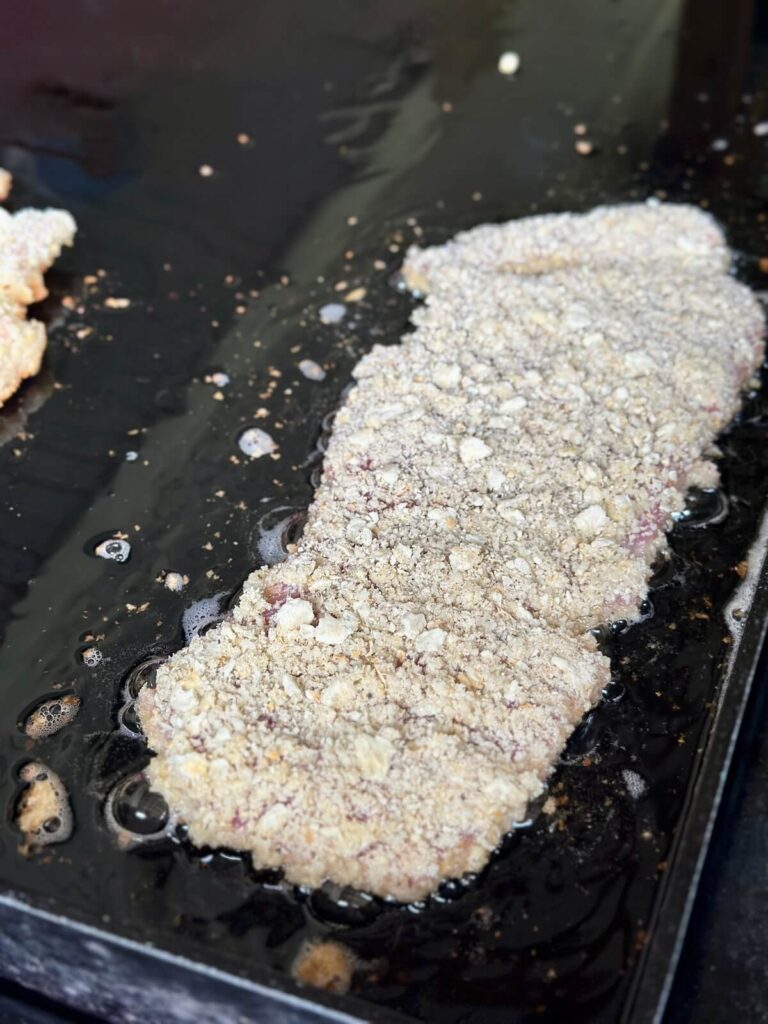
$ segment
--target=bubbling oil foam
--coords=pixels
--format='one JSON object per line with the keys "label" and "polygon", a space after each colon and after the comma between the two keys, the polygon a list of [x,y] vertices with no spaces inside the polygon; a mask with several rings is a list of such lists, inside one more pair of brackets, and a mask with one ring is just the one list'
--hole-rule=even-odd
{"label": "bubbling oil foam", "polygon": [[24,838],[21,849],[24,854],[28,854],[41,847],[64,842],[71,836],[74,821],[67,791],[58,775],[40,761],[32,761],[24,765],[19,772],[19,779],[26,784],[17,802],[15,821]]}
{"label": "bubbling oil foam", "polygon": [[212,596],[200,599],[185,610],[182,616],[182,629],[186,645],[190,643],[192,639],[202,634],[208,627],[217,623],[223,618],[222,611],[228,596],[227,592],[220,592]]}
{"label": "bubbling oil foam", "polygon": [[24,731],[29,738],[36,740],[41,740],[54,734],[74,720],[80,710],[81,702],[80,697],[71,694],[47,698],[31,712],[24,723]]}
{"label": "bubbling oil foam", "polygon": [[167,656],[154,655],[147,658],[134,667],[128,674],[123,685],[122,695],[123,703],[119,709],[117,716],[118,732],[129,738],[143,739],[143,733],[137,711],[136,702],[140,691],[144,687],[155,688],[158,668],[168,660]]}
{"label": "bubbling oil foam", "polygon": [[95,546],[94,553],[97,557],[122,563],[126,562],[130,556],[131,550],[131,546],[129,542],[123,539],[115,538],[111,538]]}
{"label": "bubbling oil foam", "polygon": [[278,507],[263,515],[258,524],[257,549],[262,566],[272,566],[278,564],[286,559],[289,553],[287,545],[292,542],[294,534],[298,533],[298,527],[304,522],[305,512],[288,505]]}

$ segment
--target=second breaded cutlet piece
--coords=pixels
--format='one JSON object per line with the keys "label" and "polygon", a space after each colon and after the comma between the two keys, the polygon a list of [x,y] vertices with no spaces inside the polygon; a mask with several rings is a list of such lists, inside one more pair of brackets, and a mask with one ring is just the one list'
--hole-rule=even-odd
{"label": "second breaded cutlet piece", "polygon": [[[72,244],[77,227],[71,215],[65,211],[24,209],[14,214],[0,208],[0,406],[17,390],[23,380],[34,375],[39,371],[46,344],[46,332],[43,323],[27,319],[27,306],[44,298],[48,294],[42,276],[59,255],[63,247]],[[0,188],[8,189],[11,181],[0,175]]]}

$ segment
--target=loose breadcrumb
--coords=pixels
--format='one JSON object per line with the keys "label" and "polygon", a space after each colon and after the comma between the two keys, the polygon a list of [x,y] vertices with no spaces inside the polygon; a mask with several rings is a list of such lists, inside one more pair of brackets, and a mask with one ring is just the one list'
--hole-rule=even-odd
{"label": "loose breadcrumb", "polygon": [[155,756],[148,769],[151,780],[188,824],[194,842],[250,851],[256,866],[283,866],[289,880],[315,886],[328,879],[406,901],[424,897],[444,878],[481,869],[504,834],[541,792],[568,736],[609,679],[609,665],[586,630],[602,621],[635,616],[666,531],[690,484],[715,485],[718,471],[705,459],[713,438],[738,409],[740,389],[762,359],[763,316],[752,294],[729,275],[730,255],[715,221],[693,207],[646,205],[599,208],[589,214],[546,216],[475,229],[438,248],[410,251],[403,271],[409,287],[428,294],[401,346],[377,346],[355,367],[356,384],[336,418],[322,478],[302,537],[287,562],[252,573],[233,616],[176,654],[138,698],[143,726]]}
{"label": "loose breadcrumb", "polygon": [[334,940],[324,941],[307,941],[303,943],[292,965],[291,972],[295,980],[302,984],[341,994],[348,992],[358,960],[349,948]]}

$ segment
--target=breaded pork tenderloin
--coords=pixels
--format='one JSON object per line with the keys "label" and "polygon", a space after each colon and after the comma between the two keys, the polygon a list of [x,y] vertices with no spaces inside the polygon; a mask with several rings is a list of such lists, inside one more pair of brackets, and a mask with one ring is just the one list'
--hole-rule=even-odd
{"label": "breaded pork tenderloin", "polygon": [[633,617],[646,592],[649,567],[690,484],[715,485],[718,471],[707,459],[714,437],[738,409],[740,390],[762,358],[763,316],[753,295],[728,274],[730,256],[715,221],[691,207],[639,205],[598,209],[586,215],[551,215],[473,230],[438,248],[408,253],[405,279],[427,296],[412,318],[416,329],[397,346],[377,346],[355,368],[357,384],[337,416],[318,491],[296,551],[285,563],[253,572],[232,617],[176,654],[138,698],[141,721],[155,756],[148,769],[152,783],[189,826],[192,841],[250,851],[256,867],[282,867],[293,882],[316,886],[327,879],[407,901],[427,895],[444,878],[481,869],[502,837],[542,790],[569,735],[609,679],[609,661],[597,652],[588,628],[609,619]]}

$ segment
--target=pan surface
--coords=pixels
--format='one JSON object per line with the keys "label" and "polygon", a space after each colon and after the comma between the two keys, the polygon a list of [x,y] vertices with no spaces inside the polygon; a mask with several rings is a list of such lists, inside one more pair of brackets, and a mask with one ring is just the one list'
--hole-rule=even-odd
{"label": "pan surface", "polygon": [[[739,256],[737,272],[758,290],[766,286],[766,138],[754,127],[768,121],[768,22],[747,3],[714,4],[705,25],[689,3],[589,0],[397,0],[159,5],[143,1],[61,5],[40,1],[5,13],[0,160],[18,179],[11,205],[66,206],[81,225],[77,243],[49,276],[51,296],[38,312],[51,326],[46,368],[0,414],[0,687],[0,794],[6,814],[0,834],[1,885],[36,907],[183,955],[244,978],[285,978],[306,939],[333,935],[358,957],[348,1010],[466,1024],[577,1019],[613,1022],[629,1009],[713,726],[732,637],[723,619],[759,527],[768,488],[768,405],[757,389],[721,443],[722,490],[697,496],[673,532],[671,558],[659,566],[642,622],[604,632],[615,675],[603,701],[574,735],[551,786],[555,806],[512,833],[482,876],[447,883],[424,905],[402,906],[339,891],[302,892],[226,850],[193,849],[139,779],[148,754],[125,709],[125,684],[137,666],[180,648],[187,632],[223,614],[250,570],[298,530],[320,461],[323,431],[360,355],[376,342],[397,343],[414,303],[396,287],[406,245],[436,243],[475,223],[649,197],[703,203],[721,220]],[[71,839],[24,858],[13,820],[22,765],[39,760],[60,776],[70,795],[75,824]],[[41,701],[72,692],[83,702],[74,723],[34,744],[19,726]],[[279,439],[279,458],[249,460],[237,444],[242,431],[255,425]],[[112,537],[130,545],[124,562],[97,557],[95,548]],[[501,75],[496,64],[506,50],[522,58],[516,75]],[[299,370],[304,359],[323,368],[321,381]],[[342,304],[343,318],[326,324],[328,304]],[[177,573],[183,589],[169,589],[167,573]]]}

